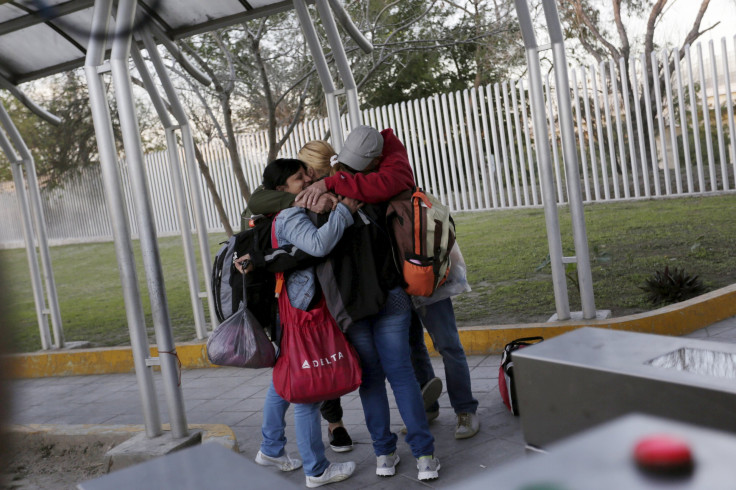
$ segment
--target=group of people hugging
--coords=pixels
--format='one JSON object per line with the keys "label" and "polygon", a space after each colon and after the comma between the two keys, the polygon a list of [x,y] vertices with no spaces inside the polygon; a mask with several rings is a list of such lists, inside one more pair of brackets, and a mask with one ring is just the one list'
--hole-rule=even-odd
{"label": "group of people hugging", "polygon": [[[276,159],[265,167],[261,186],[252,195],[245,214],[277,214],[272,225],[272,232],[280,247],[291,246],[313,257],[339,259],[338,254],[354,254],[360,266],[349,269],[351,277],[337,278],[341,291],[340,308],[344,309],[349,322],[337,322],[359,356],[362,373],[359,394],[377,462],[376,475],[394,476],[400,460],[397,450],[398,434],[391,432],[390,409],[385,380],[389,381],[404,427],[400,430],[416,459],[419,480],[437,479],[440,468],[428,422],[438,417],[442,382],[434,373],[424,341],[423,327],[427,330],[443,360],[448,396],[457,418],[455,437],[462,440],[478,433],[477,401],[472,394],[469,367],[459,338],[451,299],[447,298],[416,308],[402,287],[403,281],[392,255],[390,238],[386,223],[386,207],[389,199],[416,186],[406,149],[390,128],[380,131],[368,126],[357,126],[350,133],[338,155],[326,141],[309,141],[299,152],[296,159]],[[331,463],[326,456],[322,438],[320,414],[326,419],[329,445],[336,452],[351,451],[353,443],[342,421],[343,411],[339,398],[318,403],[294,404],[295,433],[301,460],[292,457],[286,452],[285,413],[290,404],[279,396],[271,382],[263,410],[262,441],[255,463],[288,471],[304,467],[307,487],[312,488],[347,479],[355,470],[355,462]],[[291,306],[307,311],[335,289],[334,285],[322,284],[312,265],[287,273],[285,286]],[[265,267],[270,257],[265,253],[257,261],[246,255],[234,261],[237,269],[246,274],[255,267]]]}

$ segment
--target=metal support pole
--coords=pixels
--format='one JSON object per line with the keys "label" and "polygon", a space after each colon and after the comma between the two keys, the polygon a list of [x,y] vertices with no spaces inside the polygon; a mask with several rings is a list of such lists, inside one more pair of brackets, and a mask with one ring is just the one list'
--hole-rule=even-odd
{"label": "metal support pole", "polygon": [[548,136],[548,128],[546,120],[546,111],[539,60],[538,47],[531,18],[526,0],[514,0],[526,50],[529,75],[530,102],[532,106],[532,116],[534,124],[535,144],[539,165],[548,242],[557,316],[558,320],[565,320],[570,318],[569,304],[564,267],[556,198]]}
{"label": "metal support pole", "polygon": [[[46,287],[46,295],[54,336],[54,347],[59,348],[64,347],[64,335],[55,281],[50,254],[46,229],[46,222],[44,216],[34,160],[20,133],[3,106],[0,110],[0,121],[5,128],[9,137],[19,154],[25,168],[28,184],[28,203],[30,203],[30,212],[33,217],[44,279]],[[22,180],[22,172],[20,168]]]}
{"label": "metal support pole", "polygon": [[561,26],[555,1],[545,1],[543,5],[553,53],[555,76],[557,88],[558,111],[565,167],[567,178],[566,182],[572,222],[573,236],[581,301],[584,319],[594,319],[596,315],[589,252],[582,200],[575,136],[575,131],[573,122],[567,69],[568,69]]}
{"label": "metal support pole", "polygon": [[340,119],[340,112],[338,103],[336,97],[336,92],[332,78],[313,23],[304,0],[293,0],[295,10],[299,19],[301,27],[314,61],[325,95],[330,129],[332,136],[332,145],[338,153],[341,149],[344,141]]}
{"label": "metal support pole", "polygon": [[316,4],[322,24],[327,36],[328,41],[332,49],[332,53],[341,79],[347,100],[348,116],[352,128],[362,124],[360,109],[355,81],[349,65],[343,44],[337,29],[337,25],[326,0],[317,0]]}
{"label": "metal support pole", "polygon": [[[142,32],[142,38],[161,83],[170,103],[170,109],[177,121],[181,130],[184,149],[186,167],[189,179],[190,200],[192,204],[199,244],[206,295],[208,303],[210,318],[213,330],[219,325],[215,311],[214,298],[211,283],[211,267],[212,259],[210,254],[203,200],[203,193],[201,187],[200,175],[196,161],[195,148],[190,124],[183,106],[180,101],[157,49],[149,32]],[[206,337],[206,332],[203,332],[204,337]]]}
{"label": "metal support pole", "polygon": [[118,5],[116,20],[116,29],[111,51],[110,64],[127,162],[130,173],[133,196],[137,217],[143,261],[147,282],[154,326],[159,353],[159,360],[173,437],[182,438],[188,434],[182,394],[178,379],[179,377],[175,347],[172,334],[162,268],[158,248],[155,225],[144,167],[144,162],[139,128],[136,116],[128,62],[132,37],[131,30],[133,26],[137,0],[121,0]]}
{"label": "metal support pole", "polygon": [[[85,73],[88,85],[91,109],[99,153],[106,199],[111,222],[117,259],[121,280],[136,375],[142,403],[146,433],[149,438],[159,436],[162,432],[153,379],[153,367],[148,365],[147,361],[150,357],[150,350],[147,338],[144,313],[141,302],[124,197],[121,186],[117,163],[117,156],[109,108],[107,104],[105,88],[102,81],[102,73],[109,68],[104,63],[105,41],[96,36],[91,36],[85,62]],[[106,32],[112,9],[112,0],[95,0],[91,32]]]}
{"label": "metal support pole", "polygon": [[57,115],[52,114],[42,107],[38,105],[30,99],[16,86],[0,74],[0,88],[3,88],[7,90],[13,95],[30,110],[35,114],[49,123],[54,125],[58,125],[61,123],[61,119]]}
{"label": "metal support pole", "polygon": [[[47,350],[51,345],[51,338],[48,324],[45,314],[45,301],[40,271],[35,248],[30,209],[21,167],[22,161],[18,156],[4,131],[0,130],[0,146],[10,162],[17,196],[22,216],[21,224],[25,243],[31,278],[31,282],[40,334],[42,349]],[[0,111],[5,112],[4,107],[0,103]]]}
{"label": "metal support pole", "polygon": [[157,89],[137,46],[134,43],[131,47],[131,55],[137,69],[165,130],[174,198],[179,226],[181,231],[184,260],[187,272],[190,296],[194,317],[196,333],[199,339],[206,339],[206,330],[203,305],[199,293],[199,280],[191,234],[191,228],[185,194],[184,184],[181,173],[181,166],[175,131],[164,102]]}

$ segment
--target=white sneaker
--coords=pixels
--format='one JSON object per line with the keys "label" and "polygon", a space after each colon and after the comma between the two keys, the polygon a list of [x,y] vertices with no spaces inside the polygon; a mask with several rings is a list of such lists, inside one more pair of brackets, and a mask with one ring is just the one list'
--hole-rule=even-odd
{"label": "white sneaker", "polygon": [[275,466],[281,471],[286,472],[296,470],[302,466],[302,461],[298,459],[293,459],[289,457],[287,453],[279,457],[271,457],[264,454],[259,450],[255,459],[256,463],[263,466]]}
{"label": "white sneaker", "polygon": [[423,456],[417,459],[418,479],[421,481],[435,479],[439,478],[438,472],[440,468],[440,464],[439,460],[431,455],[427,456]]}
{"label": "white sneaker", "polygon": [[393,454],[378,456],[377,459],[377,465],[376,474],[379,476],[394,476],[396,472],[396,467],[400,461],[399,455],[395,453],[391,453]]}
{"label": "white sneaker", "polygon": [[457,413],[457,422],[455,432],[455,439],[464,439],[472,437],[478,433],[480,426],[479,417],[474,413]]}
{"label": "white sneaker", "polygon": [[309,488],[315,488],[320,486],[345,480],[351,476],[355,469],[355,462],[345,462],[343,463],[332,463],[329,465],[321,476],[306,476],[306,486]]}

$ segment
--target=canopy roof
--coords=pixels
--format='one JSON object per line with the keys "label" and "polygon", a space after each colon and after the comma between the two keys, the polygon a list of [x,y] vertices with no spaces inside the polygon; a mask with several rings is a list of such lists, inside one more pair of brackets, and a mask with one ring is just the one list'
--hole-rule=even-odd
{"label": "canopy roof", "polygon": [[[0,75],[14,85],[83,66],[89,40],[94,0],[0,0]],[[151,22],[172,40],[208,31],[293,8],[293,2],[289,0],[138,0],[139,25]]]}

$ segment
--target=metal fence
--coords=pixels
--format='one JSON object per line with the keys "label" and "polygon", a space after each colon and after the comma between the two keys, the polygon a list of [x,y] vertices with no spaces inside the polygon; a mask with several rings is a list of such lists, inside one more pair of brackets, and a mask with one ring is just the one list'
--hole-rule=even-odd
{"label": "metal fence", "polygon": [[[686,48],[681,58],[677,51],[667,50],[651,54],[651,63],[663,73],[662,82],[647,80],[645,55],[632,60],[627,70],[623,59],[571,69],[570,76],[582,190],[585,202],[651,198],[736,190],[736,122],[734,118],[734,96],[736,89],[736,35],[730,49],[728,40]],[[407,147],[418,184],[436,195],[456,212],[542,205],[535,151],[538,136],[533,135],[528,90],[522,79],[364,110],[363,123],[379,128],[392,127]],[[55,243],[112,239],[98,169],[91,168],[67,180],[62,187],[42,192],[49,239]],[[159,235],[178,233],[166,152],[146,155],[148,180]],[[237,227],[239,215],[246,204],[239,191],[224,146],[216,142],[200,146],[231,224]],[[565,169],[561,157],[554,80],[546,79],[545,88],[550,134],[542,136],[541,145],[551,142],[558,203],[567,202]],[[259,184],[268,153],[265,132],[237,136],[238,149],[247,182],[252,190]],[[0,248],[23,245],[15,193],[7,188],[0,191]],[[299,123],[282,149],[281,156],[294,156],[306,141],[323,138],[327,130],[327,119]],[[214,206],[206,193],[206,217],[209,230],[223,229]],[[125,162],[119,163],[126,195],[130,196]],[[137,233],[132,203],[128,200],[129,221],[134,237]]]}

